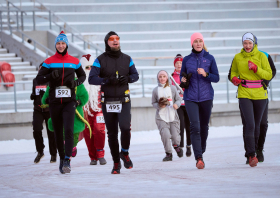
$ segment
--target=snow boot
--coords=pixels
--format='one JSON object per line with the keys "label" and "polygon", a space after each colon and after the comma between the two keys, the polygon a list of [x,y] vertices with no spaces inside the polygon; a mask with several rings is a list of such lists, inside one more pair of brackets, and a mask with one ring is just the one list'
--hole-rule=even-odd
{"label": "snow boot", "polygon": [[255,156],[250,156],[249,159],[249,164],[252,168],[253,167],[257,166],[258,160]]}
{"label": "snow boot", "polygon": [[118,163],[114,163],[114,164],[111,174],[120,174],[121,165],[121,161]]}
{"label": "snow boot", "polygon": [[99,160],[100,165],[105,165],[107,162],[104,157],[102,158],[98,158],[98,162]]}
{"label": "snow boot", "polygon": [[177,155],[179,158],[183,157],[183,150],[179,147],[174,147],[175,151],[176,151]]}
{"label": "snow boot", "polygon": [[202,158],[198,158],[197,160],[196,167],[199,169],[204,169],[205,165],[205,164]]}
{"label": "snow boot", "polygon": [[264,160],[263,150],[257,150],[256,152],[257,156],[256,156],[258,160],[258,162],[263,162]]}
{"label": "snow boot", "polygon": [[56,160],[57,156],[55,155],[53,156],[51,156],[50,163],[56,163]]}
{"label": "snow boot", "polygon": [[77,154],[77,148],[75,146],[72,150],[72,157],[75,157]]}
{"label": "snow boot", "polygon": [[70,159],[64,159],[63,164],[63,165],[62,169],[64,173],[70,173],[71,172]]}
{"label": "snow boot", "polygon": [[59,170],[61,174],[65,174],[65,173],[62,168],[63,167],[63,163],[64,161],[65,160],[61,159],[60,160]]}
{"label": "snow boot", "polygon": [[191,146],[187,146],[186,149],[187,147],[186,156],[189,157],[192,155],[191,149]]}
{"label": "snow boot", "polygon": [[119,154],[121,159],[122,159],[124,163],[124,167],[127,169],[129,169],[133,168],[133,164],[128,154],[127,155],[122,152],[120,152],[120,154]]}
{"label": "snow boot", "polygon": [[90,165],[97,165],[97,160],[91,160]]}
{"label": "snow boot", "polygon": [[164,163],[166,161],[172,161],[172,153],[166,153],[166,155],[163,159]]}
{"label": "snow boot", "polygon": [[42,158],[44,157],[44,153],[42,152],[41,154],[39,151],[34,161],[35,164],[39,163]]}

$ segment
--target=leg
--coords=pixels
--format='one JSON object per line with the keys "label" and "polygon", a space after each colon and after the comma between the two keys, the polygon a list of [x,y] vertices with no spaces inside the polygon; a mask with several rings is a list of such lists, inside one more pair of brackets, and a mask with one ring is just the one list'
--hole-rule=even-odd
{"label": "leg", "polygon": [[179,115],[180,125],[180,134],[181,138],[180,143],[180,147],[184,147],[184,130],[185,126],[184,119],[184,113],[183,109],[186,107],[182,106],[181,107],[177,109],[178,117]]}
{"label": "leg", "polygon": [[171,140],[172,142],[173,147],[180,147],[180,143],[181,139],[180,134],[180,121],[178,120],[173,121],[175,122],[169,123],[170,127]]}
{"label": "leg", "polygon": [[156,119],[156,123],[158,127],[161,137],[162,142],[166,153],[172,153],[172,148],[170,139],[171,137],[170,128],[169,124],[163,121],[157,120]]}
{"label": "leg", "polygon": [[200,133],[201,139],[201,144],[202,152],[203,154],[206,150],[206,143],[208,136],[209,124],[211,113],[211,112],[213,105],[213,101],[211,100],[207,101],[201,102],[199,104],[199,109],[200,125],[200,129],[201,129]]}
{"label": "leg", "polygon": [[119,152],[118,133],[118,117],[117,113],[107,113],[106,109],[106,105],[102,105],[102,109],[104,117],[105,123],[107,130],[108,137],[108,141],[111,153],[114,163],[119,163],[120,161]]}
{"label": "leg", "polygon": [[187,146],[190,146],[191,145],[190,130],[190,123],[189,119],[185,106],[183,106],[184,117],[184,121],[186,133],[186,140]]}
{"label": "leg", "polygon": [[88,128],[87,129],[87,125],[86,127],[83,133],[84,133],[84,136],[87,147],[88,148],[89,156],[92,162],[92,160],[97,160],[96,152],[96,148],[94,146],[94,142],[95,138],[94,133],[94,123],[93,125],[94,119],[96,117],[88,116],[88,121],[91,127],[92,132],[92,136],[90,139],[90,132]]}
{"label": "leg", "polygon": [[46,126],[47,133],[49,144],[49,152],[51,156],[55,156],[57,155],[57,151],[55,141],[55,137],[54,132],[51,132],[48,127],[48,121],[50,117],[50,113],[48,112],[44,112],[44,118]]}
{"label": "leg", "polygon": [[56,143],[56,146],[58,150],[61,161],[62,160],[65,158],[64,146],[63,131],[63,126],[62,111],[62,107],[64,107],[60,104],[55,104],[51,103],[49,106],[49,109],[52,122],[54,130],[55,139]]}
{"label": "leg", "polygon": [[239,108],[242,122],[243,128],[243,138],[245,153],[245,157],[249,157],[247,156],[246,155],[246,151],[245,136],[245,121],[244,117],[240,108],[240,104],[239,103]]}
{"label": "leg", "polygon": [[122,108],[122,112],[118,114],[119,125],[121,132],[121,141],[122,151],[127,152],[130,146],[131,132],[131,103],[123,103]]}
{"label": "leg", "polygon": [[185,101],[185,103],[186,111],[187,111],[190,122],[190,129],[191,133],[190,135],[194,153],[195,157],[195,159],[202,158],[201,138],[200,133],[200,127],[199,112],[199,108],[197,103],[189,101]]}
{"label": "leg", "polygon": [[267,99],[267,104],[264,111],[260,125],[260,133],[259,137],[257,150],[262,151],[264,147],[265,140],[268,127],[268,101]]}
{"label": "leg", "polygon": [[94,147],[96,148],[97,158],[104,158],[105,150],[104,152],[105,140],[105,123],[97,123],[97,116],[103,116],[103,113],[101,112],[95,112],[94,114],[95,116],[93,121],[94,127],[93,132],[94,130]]}
{"label": "leg", "polygon": [[33,123],[33,136],[35,140],[35,144],[37,152],[42,154],[45,146],[43,142],[43,138],[42,133],[44,117],[43,113],[37,110],[34,110],[33,115],[33,120],[32,125]]}
{"label": "leg", "polygon": [[70,158],[71,154],[72,156],[73,143],[73,139],[74,123],[76,106],[75,101],[72,101],[65,104],[64,105],[62,112],[63,112],[63,122],[65,137],[65,158]]}

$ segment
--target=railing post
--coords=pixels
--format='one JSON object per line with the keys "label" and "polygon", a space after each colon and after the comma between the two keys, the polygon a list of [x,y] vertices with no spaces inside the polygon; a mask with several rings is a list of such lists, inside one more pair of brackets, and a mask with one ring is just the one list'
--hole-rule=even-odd
{"label": "railing post", "polygon": [[8,10],[7,15],[7,22],[9,26],[10,23],[10,9],[9,4],[10,4],[8,0],[7,3],[7,12]]}
{"label": "railing post", "polygon": [[23,11],[21,11],[21,28],[23,32],[24,30],[24,24]]}
{"label": "railing post", "polygon": [[17,103],[16,90],[16,83],[14,83],[14,102],[15,108],[15,112],[17,112]]}
{"label": "railing post", "polygon": [[145,97],[145,92],[144,89],[145,91],[144,86],[144,70],[141,70],[141,74],[142,88],[142,96]]}
{"label": "railing post", "polygon": [[37,42],[33,41],[34,45],[34,51],[36,51],[36,43]]}
{"label": "railing post", "polygon": [[49,24],[51,30],[52,28],[52,24],[51,11],[49,11]]}
{"label": "railing post", "polygon": [[1,33],[3,30],[3,24],[2,15],[2,11],[0,11],[0,15],[1,25]]}
{"label": "railing post", "polygon": [[71,33],[72,42],[74,42],[74,35],[75,34]]}
{"label": "railing post", "polygon": [[33,30],[34,32],[36,28],[35,27],[35,11],[33,11]]}
{"label": "railing post", "polygon": [[229,101],[229,86],[228,79],[226,77],[226,81],[227,93],[227,103],[231,103]]}
{"label": "railing post", "polygon": [[84,40],[84,50],[86,50],[86,42]]}
{"label": "railing post", "polygon": [[25,34],[21,33],[22,37],[22,43],[24,43],[24,35]]}
{"label": "railing post", "polygon": [[19,22],[18,15],[18,11],[16,11],[16,18],[17,28],[17,32],[19,29]]}
{"label": "railing post", "polygon": [[96,58],[98,55],[98,50],[96,48]]}

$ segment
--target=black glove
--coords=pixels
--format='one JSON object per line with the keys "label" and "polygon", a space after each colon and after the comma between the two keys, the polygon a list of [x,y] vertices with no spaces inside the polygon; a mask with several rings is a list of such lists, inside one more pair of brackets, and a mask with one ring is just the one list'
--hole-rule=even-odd
{"label": "black glove", "polygon": [[31,100],[34,100],[36,96],[35,94],[31,94],[30,97]]}
{"label": "black glove", "polygon": [[129,76],[120,76],[119,81],[121,84],[128,84],[129,80]]}
{"label": "black glove", "polygon": [[40,90],[39,95],[40,93],[41,98],[44,94],[46,92],[44,90]]}
{"label": "black glove", "polygon": [[184,77],[188,80],[185,82],[181,82],[179,86],[182,88],[188,89],[189,85],[189,81],[192,75],[192,73],[187,74],[184,72],[182,72],[183,77]]}
{"label": "black glove", "polygon": [[109,79],[109,83],[112,85],[116,85],[120,82],[119,81],[116,77],[110,77]]}
{"label": "black glove", "polygon": [[53,70],[55,71],[52,71],[51,75],[53,79],[57,79],[60,75],[58,70]]}
{"label": "black glove", "polygon": [[77,85],[76,81],[74,80],[72,81],[67,81],[65,84],[67,87],[71,89],[76,87]]}
{"label": "black glove", "polygon": [[82,102],[78,99],[76,102],[76,107],[80,105],[81,103]]}

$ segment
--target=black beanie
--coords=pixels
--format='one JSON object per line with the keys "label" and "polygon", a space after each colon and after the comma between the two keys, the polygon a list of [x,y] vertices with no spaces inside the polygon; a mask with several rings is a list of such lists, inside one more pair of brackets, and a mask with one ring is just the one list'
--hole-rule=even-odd
{"label": "black beanie", "polygon": [[114,35],[118,36],[118,34],[116,33],[117,32],[111,31],[105,36],[104,40],[106,49],[105,47],[105,49],[106,53],[107,51],[111,51],[111,49],[109,45],[108,44],[108,40],[110,36]]}

